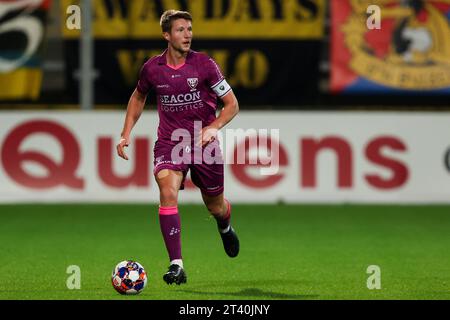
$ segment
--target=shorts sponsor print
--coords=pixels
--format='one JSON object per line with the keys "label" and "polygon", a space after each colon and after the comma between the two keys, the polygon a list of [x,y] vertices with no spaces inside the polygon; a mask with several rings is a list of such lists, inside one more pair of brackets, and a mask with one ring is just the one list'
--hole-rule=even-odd
{"label": "shorts sponsor print", "polygon": [[180,191],[184,189],[184,185],[187,174],[190,171],[192,182],[204,193],[210,196],[215,196],[223,193],[224,187],[224,169],[223,162],[211,163],[194,161],[194,152],[196,147],[192,147],[187,150],[189,152],[183,152],[181,157],[176,159],[172,159],[172,152],[174,147],[165,143],[160,141],[156,141],[154,149],[154,168],[153,172],[155,176],[163,169],[166,169],[183,172],[183,180],[180,187]]}

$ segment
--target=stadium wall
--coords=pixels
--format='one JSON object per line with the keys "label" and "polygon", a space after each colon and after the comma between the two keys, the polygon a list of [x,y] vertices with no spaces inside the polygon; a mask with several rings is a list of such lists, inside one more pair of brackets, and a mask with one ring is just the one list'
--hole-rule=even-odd
{"label": "stadium wall", "polygon": [[[221,145],[224,152],[226,196],[236,202],[339,203],[450,203],[450,114],[415,112],[254,112],[242,111],[221,134]],[[154,111],[145,111],[133,132],[132,143],[127,150],[130,160],[126,161],[117,156],[115,148],[123,124],[124,112],[105,111],[91,112],[0,112],[0,153],[0,203],[49,202],[158,202],[159,194],[152,174],[153,164],[153,145],[156,139],[157,115]],[[185,190],[180,193],[180,200],[193,203],[201,201],[199,190],[188,179]]]}

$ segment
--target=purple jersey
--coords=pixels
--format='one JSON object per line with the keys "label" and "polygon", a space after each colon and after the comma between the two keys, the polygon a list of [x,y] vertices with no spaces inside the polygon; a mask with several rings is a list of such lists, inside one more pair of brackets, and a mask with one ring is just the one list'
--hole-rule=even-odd
{"label": "purple jersey", "polygon": [[158,141],[172,145],[176,145],[178,141],[171,141],[172,133],[177,129],[186,129],[194,140],[194,121],[201,121],[201,127],[209,126],[216,118],[217,97],[224,97],[231,89],[225,80],[218,66],[213,59],[205,54],[190,50],[183,65],[176,68],[169,66],[166,59],[167,49],[160,55],[152,58],[144,64],[141,70],[137,88],[140,93],[147,95],[151,88],[156,91],[159,117]]}

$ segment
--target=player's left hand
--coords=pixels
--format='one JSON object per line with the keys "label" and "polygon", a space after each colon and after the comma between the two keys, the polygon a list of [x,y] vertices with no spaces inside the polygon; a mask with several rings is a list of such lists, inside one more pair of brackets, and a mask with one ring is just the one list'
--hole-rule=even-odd
{"label": "player's left hand", "polygon": [[199,138],[200,137],[199,141],[197,141],[197,146],[201,146],[202,147],[214,141],[217,137],[218,129],[214,127],[210,126],[208,126],[201,129]]}

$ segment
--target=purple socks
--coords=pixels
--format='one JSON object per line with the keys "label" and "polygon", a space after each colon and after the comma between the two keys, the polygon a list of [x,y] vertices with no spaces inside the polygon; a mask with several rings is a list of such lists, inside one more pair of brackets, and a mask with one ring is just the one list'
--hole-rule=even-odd
{"label": "purple socks", "polygon": [[182,259],[181,252],[181,227],[180,218],[177,206],[171,207],[163,207],[159,206],[159,215],[160,227],[169,256],[171,262],[172,261],[178,259]]}
{"label": "purple socks", "polygon": [[220,230],[224,230],[227,229],[230,224],[231,210],[231,206],[230,202],[226,199],[224,199],[225,202],[227,206],[227,211],[224,217],[219,217],[221,218],[215,217],[218,227]]}

